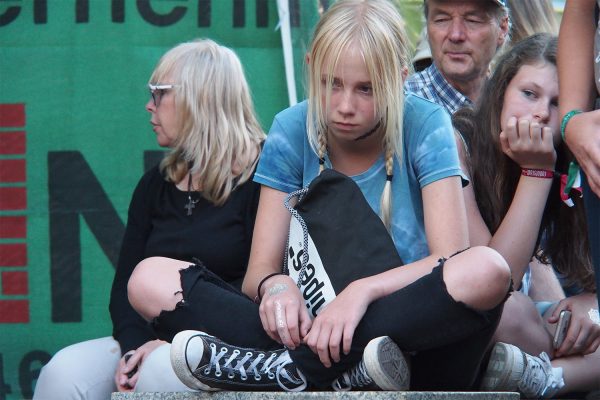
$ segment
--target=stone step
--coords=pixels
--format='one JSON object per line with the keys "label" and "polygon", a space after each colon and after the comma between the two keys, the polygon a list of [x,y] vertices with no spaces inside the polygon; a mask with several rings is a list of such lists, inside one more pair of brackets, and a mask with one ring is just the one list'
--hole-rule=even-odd
{"label": "stone step", "polygon": [[519,393],[499,392],[418,392],[414,391],[400,392],[385,391],[373,392],[364,391],[346,392],[244,392],[221,391],[223,392],[168,392],[146,393],[113,393],[110,400],[136,400],[140,399],[161,400],[313,400],[322,399],[345,400],[443,400],[520,400]]}

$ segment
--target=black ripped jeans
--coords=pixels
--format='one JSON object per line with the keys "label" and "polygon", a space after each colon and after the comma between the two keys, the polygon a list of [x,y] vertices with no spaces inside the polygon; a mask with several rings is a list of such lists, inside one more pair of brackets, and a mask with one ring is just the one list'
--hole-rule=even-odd
{"label": "black ripped jeans", "polygon": [[[483,359],[502,312],[503,303],[489,311],[478,311],[452,299],[443,280],[443,261],[429,274],[400,290],[372,303],[355,331],[351,352],[330,368],[324,368],[317,356],[306,345],[290,351],[291,357],[314,388],[330,388],[332,381],[361,361],[364,348],[371,339],[381,336],[390,336],[404,352],[411,352],[411,390],[439,390],[452,391],[469,390],[475,387]],[[171,341],[176,333],[189,329],[202,331],[219,338],[225,342],[239,346],[265,350],[280,348],[280,344],[272,340],[263,330],[257,305],[247,296],[225,282],[202,266],[195,265],[180,271],[183,294],[183,299],[173,311],[164,311],[152,323],[157,335],[164,340]]]}

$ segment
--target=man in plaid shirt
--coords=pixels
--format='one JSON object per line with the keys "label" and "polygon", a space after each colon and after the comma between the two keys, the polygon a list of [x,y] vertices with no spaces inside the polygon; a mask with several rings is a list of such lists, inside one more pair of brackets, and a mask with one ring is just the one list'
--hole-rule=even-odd
{"label": "man in plaid shirt", "polygon": [[424,8],[427,26],[427,33],[431,50],[433,63],[426,69],[409,77],[405,85],[406,90],[432,101],[442,106],[451,114],[463,106],[471,104],[477,100],[488,74],[490,63],[496,53],[506,41],[509,30],[508,10],[504,0],[424,0]]}

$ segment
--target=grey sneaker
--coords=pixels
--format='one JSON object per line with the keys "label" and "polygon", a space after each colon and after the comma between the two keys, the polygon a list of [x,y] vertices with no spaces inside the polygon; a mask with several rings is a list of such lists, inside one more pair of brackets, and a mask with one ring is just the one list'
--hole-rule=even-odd
{"label": "grey sneaker", "polygon": [[234,346],[225,343],[218,339],[203,332],[190,330],[180,332],[174,337],[171,348],[171,363],[175,373],[184,384],[193,389],[206,391],[229,390],[252,391],[272,391],[276,390],[295,391],[303,391],[307,386],[306,379],[296,367],[285,349],[273,351],[262,351]]}
{"label": "grey sneaker", "polygon": [[562,368],[553,368],[547,355],[544,351],[538,357],[527,354],[514,345],[499,342],[495,344],[480,388],[485,391],[518,391],[526,398],[551,398],[565,385],[562,375]]}
{"label": "grey sneaker", "polygon": [[379,337],[370,341],[365,348],[362,360],[354,367],[333,382],[332,386],[335,391],[346,391],[354,389],[375,389],[391,391],[405,391],[409,389],[410,379],[410,371],[407,361],[399,347],[388,337]]}

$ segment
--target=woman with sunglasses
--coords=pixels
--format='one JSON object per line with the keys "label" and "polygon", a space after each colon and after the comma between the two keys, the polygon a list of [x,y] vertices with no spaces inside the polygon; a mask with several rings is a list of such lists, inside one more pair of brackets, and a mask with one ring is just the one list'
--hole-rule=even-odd
{"label": "woman with sunglasses", "polygon": [[[155,330],[131,307],[127,295],[129,278],[137,264],[148,258],[150,263],[160,263],[163,256],[195,264],[192,272],[216,277],[240,289],[248,260],[259,193],[259,185],[251,181],[265,135],[256,118],[249,90],[240,61],[233,51],[210,40],[205,39],[181,44],[168,51],[160,60],[150,79],[149,87],[151,96],[146,106],[158,145],[171,149],[162,162],[144,175],[136,187],[129,207],[127,224],[110,299],[110,311],[113,324],[112,336],[75,344],[59,351],[41,371],[33,398],[52,399],[107,399],[113,391],[188,390],[174,375],[169,360],[169,345],[158,339]],[[155,275],[150,285],[160,286],[160,276]]]}

